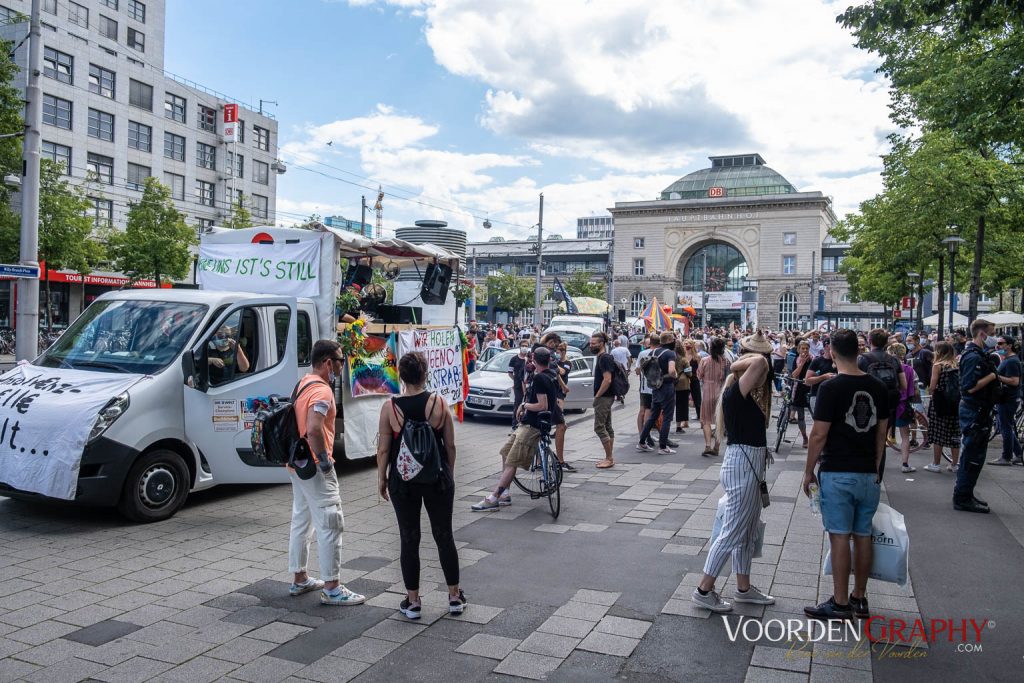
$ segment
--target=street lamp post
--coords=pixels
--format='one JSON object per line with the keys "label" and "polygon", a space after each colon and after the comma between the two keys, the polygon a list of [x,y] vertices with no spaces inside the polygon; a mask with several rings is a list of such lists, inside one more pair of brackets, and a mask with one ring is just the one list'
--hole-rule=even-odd
{"label": "street lamp post", "polygon": [[[915,294],[915,282],[919,280],[921,276],[916,272],[911,271],[907,273],[907,275],[910,282],[910,295],[912,304],[917,303],[913,301]],[[910,328],[911,332],[915,331],[916,329],[914,325],[914,311],[915,307],[911,304],[910,309]]]}
{"label": "street lamp post", "polygon": [[[951,334],[955,328],[954,318],[955,292],[955,258],[959,248],[960,244],[964,242],[963,238],[954,234],[941,240],[947,247],[950,258],[950,280],[949,303],[949,327]],[[958,230],[957,226],[951,224],[950,228],[954,233]]]}

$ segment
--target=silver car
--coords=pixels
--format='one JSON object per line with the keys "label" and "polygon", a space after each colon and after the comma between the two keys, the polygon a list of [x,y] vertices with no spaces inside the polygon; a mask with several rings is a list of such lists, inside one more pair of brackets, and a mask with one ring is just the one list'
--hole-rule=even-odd
{"label": "silver car", "polygon": [[[514,407],[513,381],[509,373],[510,361],[518,354],[518,350],[502,352],[481,365],[469,376],[470,390],[464,406],[467,414],[511,417]],[[564,406],[566,410],[576,410],[583,412],[593,404],[593,357],[584,357],[571,350],[568,355],[571,367],[568,380],[569,392]]]}

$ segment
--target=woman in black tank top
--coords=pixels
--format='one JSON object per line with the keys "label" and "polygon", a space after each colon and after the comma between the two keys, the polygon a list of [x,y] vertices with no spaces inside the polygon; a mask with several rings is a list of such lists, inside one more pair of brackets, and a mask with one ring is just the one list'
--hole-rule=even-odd
{"label": "woman in black tank top", "polygon": [[[393,504],[400,531],[400,563],[407,595],[398,608],[408,619],[419,619],[421,612],[419,592],[420,564],[419,556],[420,534],[420,509],[425,507],[429,518],[441,565],[449,591],[449,613],[461,614],[466,606],[466,599],[459,586],[459,562],[452,529],[452,520],[455,488],[453,479],[456,453],[452,418],[443,398],[426,390],[427,364],[421,354],[407,353],[399,361],[399,374],[404,386],[403,395],[394,398],[383,405],[380,415],[377,457],[379,495]],[[426,484],[403,481],[397,474],[395,464],[401,445],[400,435],[406,420],[427,422],[433,430],[442,459],[443,474],[434,483]]]}

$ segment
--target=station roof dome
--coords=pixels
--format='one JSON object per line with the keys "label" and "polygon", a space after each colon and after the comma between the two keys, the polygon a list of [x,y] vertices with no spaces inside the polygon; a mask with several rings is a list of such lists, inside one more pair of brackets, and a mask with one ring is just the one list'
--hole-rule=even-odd
{"label": "station roof dome", "polygon": [[676,181],[661,193],[660,199],[665,200],[709,198],[721,198],[796,193],[796,188],[780,174],[767,166],[765,161],[758,153],[709,157],[712,167],[693,172]]}

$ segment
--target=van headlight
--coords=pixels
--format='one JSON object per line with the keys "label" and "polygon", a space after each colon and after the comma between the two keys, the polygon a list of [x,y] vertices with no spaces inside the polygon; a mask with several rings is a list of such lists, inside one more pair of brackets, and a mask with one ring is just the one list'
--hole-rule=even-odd
{"label": "van headlight", "polygon": [[126,411],[129,405],[129,396],[127,392],[123,392],[109,401],[99,412],[88,438],[90,443],[101,435]]}
{"label": "van headlight", "polygon": [[510,388],[504,391],[504,397],[506,398],[510,398],[513,396],[514,390],[513,388]]}

